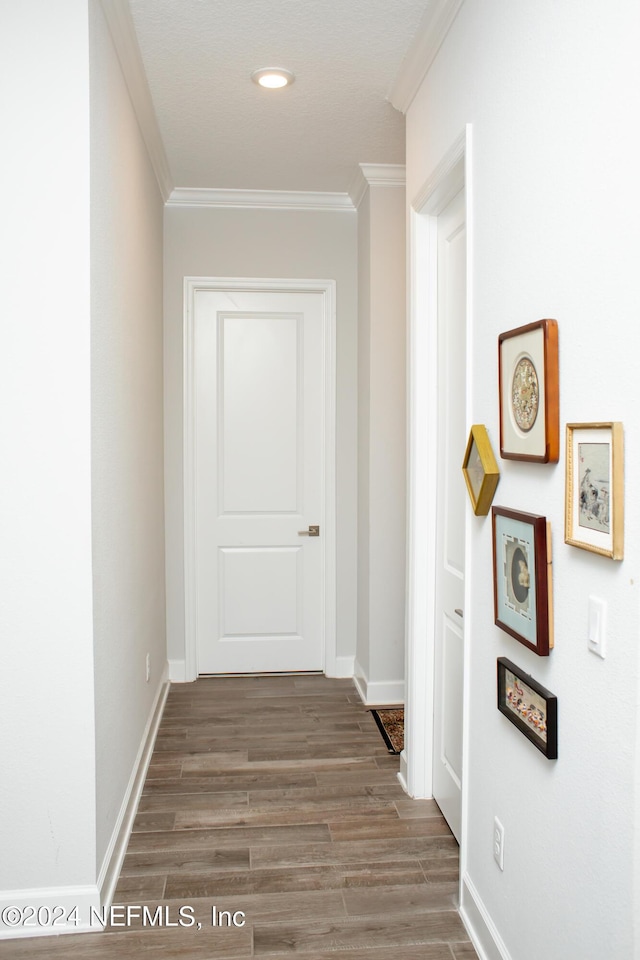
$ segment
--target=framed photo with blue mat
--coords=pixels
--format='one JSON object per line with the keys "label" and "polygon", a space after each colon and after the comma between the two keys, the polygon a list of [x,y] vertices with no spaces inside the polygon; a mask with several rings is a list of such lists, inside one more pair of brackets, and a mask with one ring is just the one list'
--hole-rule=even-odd
{"label": "framed photo with blue mat", "polygon": [[548,656],[553,645],[551,558],[551,531],[545,517],[501,507],[492,507],[494,567],[493,571],[495,624],[540,656]]}

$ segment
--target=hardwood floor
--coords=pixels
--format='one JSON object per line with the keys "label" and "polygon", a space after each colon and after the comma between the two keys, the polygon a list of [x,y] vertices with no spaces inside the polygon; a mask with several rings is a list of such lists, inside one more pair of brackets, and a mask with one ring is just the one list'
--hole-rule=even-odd
{"label": "hardwood floor", "polygon": [[[119,923],[105,932],[0,942],[0,956],[11,958],[86,958],[92,960],[137,960],[141,957],[189,960],[235,960],[292,958],[322,960],[472,960],[476,955],[457,912],[458,846],[433,801],[411,801],[397,783],[398,758],[388,754],[371,714],[363,707],[351,682],[310,676],[203,679],[171,688],[114,901]],[[163,928],[150,926],[149,916],[164,920]],[[137,916],[147,906],[147,923]]]}

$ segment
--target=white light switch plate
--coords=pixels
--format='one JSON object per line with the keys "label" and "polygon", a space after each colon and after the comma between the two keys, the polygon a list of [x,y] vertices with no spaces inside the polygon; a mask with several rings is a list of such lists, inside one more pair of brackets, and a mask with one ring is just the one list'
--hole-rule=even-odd
{"label": "white light switch plate", "polygon": [[606,622],[607,604],[603,599],[589,595],[588,602],[588,646],[590,651],[604,659],[606,650]]}

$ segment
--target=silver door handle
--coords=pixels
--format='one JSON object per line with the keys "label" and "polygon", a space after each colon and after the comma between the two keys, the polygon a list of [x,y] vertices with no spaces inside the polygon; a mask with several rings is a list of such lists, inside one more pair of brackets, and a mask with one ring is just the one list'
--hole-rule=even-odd
{"label": "silver door handle", "polygon": [[463,618],[463,613],[462,609],[458,608],[456,608],[454,612],[461,618]]}
{"label": "silver door handle", "polygon": [[319,525],[310,525],[308,530],[297,531],[299,536],[319,537],[320,533],[320,529]]}

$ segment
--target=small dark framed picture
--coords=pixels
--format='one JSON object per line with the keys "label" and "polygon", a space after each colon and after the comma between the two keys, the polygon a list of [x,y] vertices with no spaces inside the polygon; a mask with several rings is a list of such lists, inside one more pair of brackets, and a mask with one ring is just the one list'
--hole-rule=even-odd
{"label": "small dark framed picture", "polygon": [[553,644],[551,557],[551,531],[545,517],[500,507],[493,507],[494,611],[496,624],[517,640],[540,656],[548,656]]}
{"label": "small dark framed picture", "polygon": [[556,320],[545,319],[499,334],[500,453],[501,458],[537,462],[557,462],[559,458],[559,394],[558,325]]}
{"label": "small dark framed picture", "polygon": [[566,474],[565,543],[617,560],[622,560],[624,555],[624,473],[623,426],[621,422],[601,422],[597,423],[569,423],[566,428]]}
{"label": "small dark framed picture", "polygon": [[497,659],[497,705],[500,712],[512,723],[549,759],[558,759],[557,730],[557,697],[506,658],[502,657]]}
{"label": "small dark framed picture", "polygon": [[486,427],[480,423],[472,426],[470,432],[462,468],[469,495],[475,515],[484,517],[488,514],[500,477],[498,465],[493,452]]}

